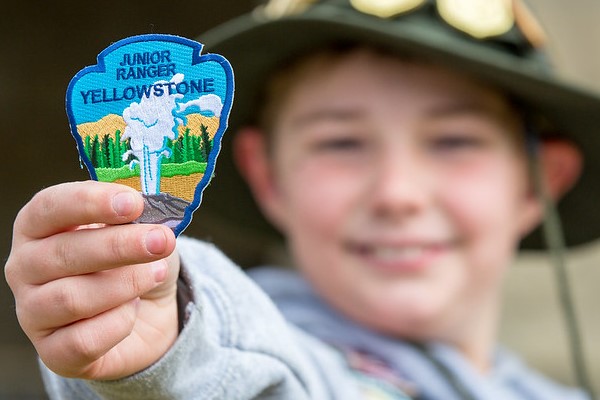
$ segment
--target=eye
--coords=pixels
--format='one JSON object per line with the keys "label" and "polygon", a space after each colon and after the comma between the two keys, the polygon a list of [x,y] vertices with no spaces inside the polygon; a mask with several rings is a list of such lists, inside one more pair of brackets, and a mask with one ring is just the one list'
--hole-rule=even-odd
{"label": "eye", "polygon": [[486,143],[483,139],[477,135],[464,133],[445,133],[433,138],[431,144],[434,150],[441,151],[461,150],[481,147]]}
{"label": "eye", "polygon": [[360,149],[363,145],[362,141],[356,138],[352,137],[336,137],[334,138],[329,138],[318,141],[314,146],[315,149],[321,151],[349,151],[356,150]]}

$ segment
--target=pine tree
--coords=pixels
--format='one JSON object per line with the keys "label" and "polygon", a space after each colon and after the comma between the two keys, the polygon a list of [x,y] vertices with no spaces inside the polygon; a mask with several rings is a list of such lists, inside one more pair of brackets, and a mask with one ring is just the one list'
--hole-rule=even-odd
{"label": "pine tree", "polygon": [[115,163],[114,166],[115,168],[119,168],[125,165],[123,161],[122,160],[122,156],[124,153],[123,145],[121,141],[121,131],[117,129],[115,132],[114,146],[113,159]]}
{"label": "pine tree", "polygon": [[179,164],[183,162],[183,148],[182,135],[179,135],[177,140],[173,141],[173,154],[171,158],[173,162]]}
{"label": "pine tree", "polygon": [[195,135],[191,135],[190,139],[191,145],[192,151],[193,149],[192,155],[192,159],[190,160],[197,161],[198,161],[201,152],[200,145],[200,141],[199,137]]}
{"label": "pine tree", "polygon": [[202,162],[208,162],[210,154],[212,150],[212,145],[208,131],[208,127],[203,124],[202,123],[200,127],[201,131],[201,146],[203,150],[202,152],[203,158]]}
{"label": "pine tree", "polygon": [[85,137],[84,145],[84,149],[85,153],[90,160],[92,160],[92,155],[91,157],[92,151],[91,139],[89,135]]}
{"label": "pine tree", "polygon": [[104,167],[110,168],[111,166],[111,162],[109,140],[109,135],[107,134],[102,138],[101,147],[102,153],[104,160],[103,159]]}
{"label": "pine tree", "polygon": [[91,156],[90,157],[92,164],[97,168],[103,168],[104,166],[100,142],[97,134],[96,136],[95,134],[92,144]]}
{"label": "pine tree", "polygon": [[186,161],[190,161],[194,159],[194,155],[195,151],[193,142],[193,138],[190,134],[190,129],[186,128],[184,136],[185,140],[185,143]]}
{"label": "pine tree", "polygon": [[183,141],[183,137],[184,136],[180,135],[177,140],[174,147],[174,162],[179,163],[183,163],[184,161]]}
{"label": "pine tree", "polygon": [[106,154],[108,162],[108,166],[112,168],[117,168],[118,166],[118,162],[116,161],[116,157],[117,149],[116,149],[114,140],[111,136],[107,136],[105,137],[107,152],[107,154]]}

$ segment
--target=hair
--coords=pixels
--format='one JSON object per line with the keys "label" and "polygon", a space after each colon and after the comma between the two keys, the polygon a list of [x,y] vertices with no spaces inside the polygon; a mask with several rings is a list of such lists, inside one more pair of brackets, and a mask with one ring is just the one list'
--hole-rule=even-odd
{"label": "hair", "polygon": [[[262,106],[259,110],[257,124],[260,129],[271,138],[279,115],[294,87],[308,76],[318,71],[330,69],[341,63],[353,54],[364,51],[383,58],[392,58],[408,64],[431,66],[444,66],[421,55],[417,56],[408,52],[402,52],[388,47],[352,42],[336,42],[316,50],[303,52],[285,61],[272,73],[263,90],[260,97]],[[531,110],[518,99],[505,91],[491,86],[482,80],[481,85],[489,86],[504,95],[508,105],[515,113],[522,122],[523,129],[514,133],[515,144],[524,150],[526,136],[532,134],[540,134],[544,136],[556,136],[556,133],[546,121]],[[541,125],[539,121],[545,121]]]}
{"label": "hair", "polygon": [[337,65],[356,52],[367,51],[377,56],[394,58],[407,63],[432,64],[421,57],[418,58],[408,53],[402,53],[387,47],[369,45],[353,42],[336,42],[319,49],[300,53],[292,58],[287,60],[280,65],[270,77],[261,95],[262,105],[258,118],[258,126],[267,134],[271,135],[278,115],[286,102],[292,89],[299,82],[316,71],[321,71],[325,69],[330,69]]}

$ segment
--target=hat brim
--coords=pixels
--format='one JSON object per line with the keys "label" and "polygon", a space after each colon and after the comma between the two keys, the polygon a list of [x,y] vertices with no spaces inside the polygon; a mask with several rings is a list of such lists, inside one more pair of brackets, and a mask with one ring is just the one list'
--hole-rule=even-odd
{"label": "hat brim", "polygon": [[[550,120],[554,126],[579,146],[584,156],[585,164],[584,173],[574,188],[559,204],[567,246],[575,246],[600,237],[600,212],[593,179],[600,176],[600,164],[592,152],[600,146],[600,97],[559,79],[540,67],[538,63],[507,55],[492,48],[466,39],[464,34],[451,28],[434,29],[419,20],[419,15],[404,18],[402,23],[382,23],[381,19],[339,8],[314,7],[304,13],[274,20],[265,20],[250,13],[198,37],[207,51],[221,54],[230,61],[234,69],[236,85],[235,100],[229,123],[229,133],[225,135],[222,152],[217,163],[216,178],[206,192],[201,211],[208,219],[200,230],[208,232],[219,243],[217,231],[229,232],[224,240],[235,240],[236,233],[247,238],[240,239],[248,248],[265,243],[279,236],[260,214],[253,199],[233,164],[229,140],[238,128],[253,121],[263,84],[274,69],[290,58],[341,40],[384,46],[419,56],[453,69],[462,71],[506,91]],[[522,248],[542,249],[543,243],[538,231],[523,240]]]}

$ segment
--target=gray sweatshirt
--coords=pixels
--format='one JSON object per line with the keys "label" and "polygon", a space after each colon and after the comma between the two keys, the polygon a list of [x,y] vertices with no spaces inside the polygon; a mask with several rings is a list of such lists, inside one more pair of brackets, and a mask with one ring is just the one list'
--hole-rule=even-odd
{"label": "gray sweatshirt", "polygon": [[561,387],[530,370],[515,357],[504,350],[499,349],[493,373],[485,377],[478,373],[452,348],[436,343],[421,345],[406,343],[377,334],[346,319],[327,306],[301,277],[293,272],[274,268],[261,268],[250,272],[251,279],[213,246],[189,238],[179,237],[178,244],[184,275],[191,290],[191,299],[186,308],[185,324],[175,344],[156,364],[130,377],[111,381],[89,381],[59,377],[42,365],[42,374],[48,393],[52,399],[144,399],[224,399],[310,399],[317,400],[390,399],[407,400],[406,392],[422,400],[482,399],[488,400],[585,400],[585,396],[579,392]]}

